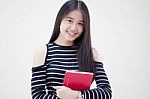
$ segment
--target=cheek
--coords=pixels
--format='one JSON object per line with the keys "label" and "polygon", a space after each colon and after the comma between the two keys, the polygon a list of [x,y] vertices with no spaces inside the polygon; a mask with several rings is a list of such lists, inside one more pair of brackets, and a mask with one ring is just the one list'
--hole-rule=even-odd
{"label": "cheek", "polygon": [[60,32],[65,32],[66,30],[66,25],[62,22],[60,25]]}
{"label": "cheek", "polygon": [[83,32],[83,30],[78,30],[78,37],[80,37]]}
{"label": "cheek", "polygon": [[78,31],[79,34],[81,35],[83,31],[83,28],[79,28]]}
{"label": "cheek", "polygon": [[64,31],[64,27],[61,23],[60,28],[60,32],[63,32]]}

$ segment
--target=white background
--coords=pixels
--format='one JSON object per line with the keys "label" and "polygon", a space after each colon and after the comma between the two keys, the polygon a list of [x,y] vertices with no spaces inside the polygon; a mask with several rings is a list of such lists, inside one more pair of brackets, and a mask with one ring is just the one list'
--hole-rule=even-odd
{"label": "white background", "polygon": [[[104,67],[112,87],[113,93],[113,99],[150,99],[150,76],[150,66],[150,13],[150,0],[83,0],[87,3],[91,16],[91,25],[92,41],[93,45],[101,54],[103,58]],[[49,41],[53,27],[55,18],[58,11],[61,6],[66,0],[4,0],[0,0],[0,65],[0,99],[31,99],[30,82],[31,76],[32,58],[33,52],[36,46],[43,45]]]}

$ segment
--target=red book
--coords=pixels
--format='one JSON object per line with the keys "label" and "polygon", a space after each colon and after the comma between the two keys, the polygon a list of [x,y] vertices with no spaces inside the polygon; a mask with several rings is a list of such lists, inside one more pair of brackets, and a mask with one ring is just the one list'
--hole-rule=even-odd
{"label": "red book", "polygon": [[65,74],[64,78],[63,85],[72,89],[73,90],[86,90],[90,89],[90,88],[92,81],[93,77],[93,73],[85,72],[71,71],[66,71]]}

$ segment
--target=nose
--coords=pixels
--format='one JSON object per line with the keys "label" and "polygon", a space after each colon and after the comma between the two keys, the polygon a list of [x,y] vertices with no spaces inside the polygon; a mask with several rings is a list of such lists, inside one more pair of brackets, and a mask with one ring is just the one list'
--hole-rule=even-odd
{"label": "nose", "polygon": [[72,24],[70,28],[70,30],[75,31],[73,32],[77,31],[77,24]]}

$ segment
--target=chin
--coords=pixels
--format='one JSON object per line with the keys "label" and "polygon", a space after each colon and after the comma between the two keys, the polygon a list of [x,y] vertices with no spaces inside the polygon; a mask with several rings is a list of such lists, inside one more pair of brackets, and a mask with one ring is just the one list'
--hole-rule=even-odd
{"label": "chin", "polygon": [[74,39],[69,39],[66,41],[70,42],[74,42],[76,40]]}
{"label": "chin", "polygon": [[73,37],[67,37],[66,40],[71,42],[75,40],[77,38]]}

